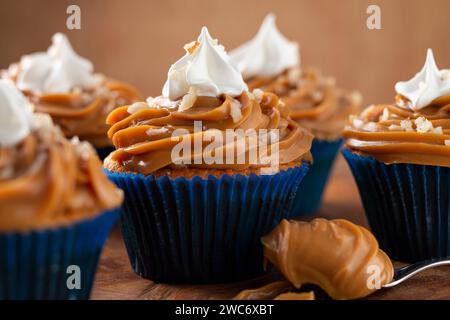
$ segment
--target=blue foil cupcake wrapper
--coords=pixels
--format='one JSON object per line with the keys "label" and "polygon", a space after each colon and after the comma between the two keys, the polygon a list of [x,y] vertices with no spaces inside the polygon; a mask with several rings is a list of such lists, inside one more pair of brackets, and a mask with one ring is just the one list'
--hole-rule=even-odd
{"label": "blue foil cupcake wrapper", "polygon": [[[119,215],[120,209],[106,212],[92,219],[82,221],[70,226],[22,233],[10,233],[0,234],[0,300],[34,300],[49,299],[53,300],[78,299],[88,299],[91,291],[100,254],[104,244],[113,225]],[[70,276],[75,274],[73,270],[67,268],[73,265],[78,266],[80,271],[80,289],[69,289],[66,283],[73,284]]]}
{"label": "blue foil cupcake wrapper", "polygon": [[296,191],[303,177],[308,170],[308,164],[271,175],[223,175],[219,178],[211,175],[206,178],[196,176],[191,179],[180,177],[172,179],[165,176],[157,178],[138,174],[108,173],[109,178],[125,191],[125,201],[121,218],[122,231],[132,267],[136,273],[145,278],[160,282],[185,282],[206,283],[230,281],[249,278],[263,273],[263,256],[259,238],[272,230],[282,219],[287,217]]}
{"label": "blue foil cupcake wrapper", "polygon": [[324,189],[337,154],[344,140],[340,139],[335,141],[323,141],[314,139],[311,150],[313,157],[313,163],[309,171],[298,190],[292,208],[289,218],[296,218],[311,215],[317,212],[320,206]]}
{"label": "blue foil cupcake wrapper", "polygon": [[450,255],[450,218],[450,168],[437,166],[406,164],[394,164],[388,165],[378,161],[372,157],[358,155],[344,148],[343,153],[352,171],[360,192],[361,197],[371,229],[377,238],[381,247],[392,259],[408,262],[413,262],[433,258],[442,258]]}

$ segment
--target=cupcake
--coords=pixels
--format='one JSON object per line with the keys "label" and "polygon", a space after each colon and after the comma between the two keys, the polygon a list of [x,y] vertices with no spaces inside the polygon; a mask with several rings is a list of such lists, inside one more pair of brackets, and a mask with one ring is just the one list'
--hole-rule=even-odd
{"label": "cupcake", "polygon": [[395,103],[371,105],[359,115],[351,118],[351,124],[346,127],[344,133],[346,141],[343,153],[349,164],[359,189],[369,223],[382,248],[394,259],[409,262],[433,258],[441,258],[450,255],[450,236],[449,229],[450,205],[450,70],[438,70],[431,49],[429,49],[424,67],[410,81],[398,82],[395,86],[396,92]]}
{"label": "cupcake", "polygon": [[113,181],[126,192],[121,225],[130,261],[135,272],[145,278],[160,282],[193,282],[198,283],[230,281],[252,277],[263,273],[263,257],[259,238],[271,230],[288,214],[297,189],[308,168],[312,135],[289,118],[289,111],[275,94],[260,91],[253,93],[249,92],[240,73],[231,63],[223,47],[209,35],[205,26],[197,40],[185,46],[186,54],[171,67],[161,96],[116,109],[108,117],[107,121],[111,128],[108,133],[116,149],[105,160],[104,165]]}
{"label": "cupcake", "polygon": [[88,299],[90,293],[100,253],[109,232],[117,217],[123,194],[106,176],[94,149],[86,142],[80,142],[76,137],[70,141],[65,138],[58,127],[53,125],[50,117],[45,114],[33,114],[27,100],[13,84],[5,80],[0,80],[0,165],[0,300],[7,299]]}
{"label": "cupcake", "polygon": [[303,127],[309,130],[315,137],[311,150],[314,162],[309,172],[298,191],[292,210],[291,217],[305,216],[316,212],[319,208],[324,188],[336,155],[342,143],[342,131],[348,120],[349,115],[354,113],[358,110],[361,98],[357,92],[349,93],[337,88],[333,78],[323,76],[319,71],[313,68],[300,68],[299,45],[285,38],[276,27],[274,14],[269,14],[264,20],[256,36],[248,42],[230,52],[230,56],[232,61],[242,73],[250,90],[258,88],[275,94],[280,97],[287,107],[291,110],[290,117]]}
{"label": "cupcake", "polygon": [[77,136],[82,140],[90,142],[97,150],[102,159],[113,150],[111,143],[107,136],[108,127],[105,123],[106,116],[116,107],[139,100],[141,95],[136,89],[129,85],[106,77],[100,74],[93,73],[93,66],[91,62],[79,56],[73,49],[65,34],[57,33],[52,38],[52,44],[46,52],[40,52],[23,56],[20,62],[11,65],[9,69],[2,72],[2,77],[11,79],[15,84],[29,99],[35,106],[36,112],[49,114],[53,120],[61,129],[67,138]]}

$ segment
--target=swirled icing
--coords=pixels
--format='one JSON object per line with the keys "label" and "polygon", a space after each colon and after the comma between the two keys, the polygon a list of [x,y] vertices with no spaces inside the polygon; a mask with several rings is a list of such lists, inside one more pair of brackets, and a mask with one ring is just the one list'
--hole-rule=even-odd
{"label": "swirled icing", "polygon": [[76,136],[91,143],[98,148],[106,147],[111,145],[106,133],[109,127],[105,123],[106,116],[118,106],[134,102],[142,98],[138,90],[128,84],[107,78],[100,74],[94,74],[92,64],[84,58],[78,56],[73,50],[64,34],[55,34],[53,38],[53,44],[46,53],[35,53],[31,55],[24,56],[19,63],[12,64],[9,69],[1,72],[1,76],[13,82],[25,95],[35,107],[36,112],[49,114],[55,123],[60,126],[66,137],[70,138]]}
{"label": "swirled icing", "polygon": [[103,171],[101,163],[92,147],[86,142],[81,142],[75,138],[70,141],[65,138],[57,127],[53,125],[49,116],[42,114],[35,114],[33,118],[33,128],[27,136],[14,146],[0,147],[0,231],[12,232],[54,227],[68,224],[97,215],[106,210],[112,209],[120,206],[123,197],[122,192],[109,181]]}
{"label": "swirled icing", "polygon": [[450,167],[450,94],[445,95],[434,98],[428,105],[419,109],[410,108],[412,102],[403,95],[397,94],[395,103],[372,105],[367,108],[359,115],[351,117],[350,124],[344,129],[344,136],[346,140],[346,146],[351,150],[360,154],[372,156],[378,160],[388,164],[395,163],[406,163]]}
{"label": "swirled icing", "polygon": [[[134,113],[129,113],[129,106],[125,106],[112,111],[107,120],[111,127],[108,133],[116,149],[105,161],[105,166],[111,170],[152,174],[161,169],[176,168],[173,162],[171,151],[178,142],[171,138],[175,129],[185,129],[187,134],[181,138],[193,140],[195,136],[202,136],[214,129],[224,135],[227,129],[235,130],[240,129],[245,130],[254,128],[259,129],[278,129],[280,134],[279,141],[280,164],[286,164],[303,160],[310,160],[310,148],[313,136],[288,117],[289,112],[274,94],[266,93],[262,95],[260,100],[245,91],[241,96],[234,98],[226,95],[220,98],[204,97],[198,97],[192,107],[180,112],[177,105],[167,99],[161,98],[157,99],[157,106],[145,104]],[[238,163],[209,164],[203,163],[196,165],[193,161],[185,167],[192,169],[244,170],[252,166],[250,162]],[[234,101],[239,102],[241,113],[239,120],[235,121],[231,115]],[[194,133],[194,121],[202,121],[203,126],[200,133]],[[224,156],[227,148],[234,148],[235,145],[224,145]],[[250,144],[246,144],[245,152],[249,152]]]}
{"label": "swirled icing", "polygon": [[290,110],[290,117],[295,120],[303,127],[311,131],[317,139],[324,140],[335,140],[341,138],[343,129],[348,122],[348,116],[359,112],[361,103],[361,95],[357,92],[347,92],[337,87],[334,79],[323,75],[317,69],[311,68],[300,69],[298,68],[293,68],[275,77],[268,78],[262,77],[257,77],[246,80],[250,89],[260,88],[263,90],[275,93],[279,96]]}

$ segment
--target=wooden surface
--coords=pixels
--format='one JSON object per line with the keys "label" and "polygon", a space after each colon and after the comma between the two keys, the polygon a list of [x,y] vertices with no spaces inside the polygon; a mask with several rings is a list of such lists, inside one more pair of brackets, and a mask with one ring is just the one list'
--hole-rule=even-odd
{"label": "wooden surface", "polygon": [[[132,271],[119,230],[115,228],[111,235],[101,258],[91,299],[230,299],[240,291],[244,289],[255,288],[280,278],[280,275],[274,272],[260,278],[239,283],[207,285],[175,285],[157,284],[139,277]],[[356,186],[345,162],[340,155],[327,187],[323,205],[318,215],[327,218],[335,218],[342,217],[362,225],[367,225]],[[381,290],[372,295],[368,299],[450,299],[450,267],[442,267],[426,271],[419,275],[394,288]]]}

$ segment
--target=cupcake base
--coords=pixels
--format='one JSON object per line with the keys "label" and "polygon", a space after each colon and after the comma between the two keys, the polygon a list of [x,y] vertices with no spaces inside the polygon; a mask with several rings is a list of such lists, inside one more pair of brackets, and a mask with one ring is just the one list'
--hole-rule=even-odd
{"label": "cupcake base", "polygon": [[320,208],[323,192],[331,170],[338,151],[344,141],[341,139],[334,141],[323,141],[315,139],[312,144],[311,151],[313,158],[313,163],[309,171],[298,190],[292,208],[289,218],[295,218],[302,217],[314,214]]}
{"label": "cupcake base", "polygon": [[343,153],[352,171],[360,192],[361,197],[371,229],[377,238],[382,249],[393,259],[408,262],[412,262],[434,258],[442,258],[450,255],[450,188],[450,168],[437,166],[406,164],[394,164],[388,165],[378,161],[372,157],[359,155],[344,148]]}
{"label": "cupcake base", "polygon": [[166,176],[159,177],[109,172],[107,176],[126,192],[121,221],[123,235],[133,270],[141,276],[159,282],[172,282],[209,283],[233,281],[254,277],[263,273],[263,256],[260,238],[272,230],[282,219],[287,217],[296,191],[308,168],[306,164],[270,175],[224,175],[220,177],[210,176],[203,178],[196,176],[189,179],[182,177],[171,179]]}
{"label": "cupcake base", "polygon": [[[100,254],[109,233],[119,214],[119,209],[106,212],[92,219],[82,221],[70,226],[24,233],[12,233],[0,234],[0,300],[18,300],[55,299],[59,300],[74,299],[88,299],[91,291]],[[77,266],[80,272],[80,289],[77,289]]]}

